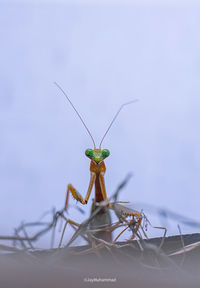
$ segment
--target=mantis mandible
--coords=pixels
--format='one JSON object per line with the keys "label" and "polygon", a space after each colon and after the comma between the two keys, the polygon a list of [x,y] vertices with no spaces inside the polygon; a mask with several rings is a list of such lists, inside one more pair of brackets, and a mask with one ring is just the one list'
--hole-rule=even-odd
{"label": "mantis mandible", "polygon": [[[67,210],[68,206],[70,192],[72,194],[73,198],[80,202],[83,205],[87,204],[91,194],[92,188],[95,187],[94,207],[97,207],[101,201],[108,201],[106,190],[105,186],[104,175],[106,171],[106,167],[104,161],[110,154],[109,149],[101,149],[102,143],[109,130],[122,109],[126,106],[139,100],[134,100],[123,104],[119,109],[113,118],[110,124],[102,138],[98,148],[97,148],[93,137],[80,114],[75,107],[66,93],[61,87],[60,85],[55,82],[55,84],[64,95],[74,110],[84,126],[92,140],[94,147],[93,149],[90,148],[85,151],[85,155],[90,159],[90,179],[88,189],[85,197],[83,198],[81,194],[76,190],[72,184],[68,184],[64,210]],[[138,224],[138,229],[140,225],[142,220],[142,215],[140,212],[133,210],[128,211],[126,208],[124,211],[121,205],[121,212],[125,217],[130,216],[134,216],[139,219]],[[78,226],[79,224],[69,219],[67,220],[70,224]],[[110,202],[108,204],[108,208],[113,208],[114,203]]]}

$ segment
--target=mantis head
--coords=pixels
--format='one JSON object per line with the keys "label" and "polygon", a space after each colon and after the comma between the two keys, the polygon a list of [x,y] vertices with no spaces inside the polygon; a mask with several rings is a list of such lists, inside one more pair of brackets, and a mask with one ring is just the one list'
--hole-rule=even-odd
{"label": "mantis head", "polygon": [[110,153],[108,149],[102,149],[104,150],[98,149],[88,149],[85,151],[85,155],[92,160],[97,164],[99,164],[101,162],[110,155]]}

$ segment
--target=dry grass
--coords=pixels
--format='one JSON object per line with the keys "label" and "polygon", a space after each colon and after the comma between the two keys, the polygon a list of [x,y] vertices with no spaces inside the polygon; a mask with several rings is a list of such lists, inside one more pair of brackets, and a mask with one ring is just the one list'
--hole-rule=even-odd
{"label": "dry grass", "polygon": [[[119,186],[111,198],[114,200],[112,207],[117,216],[118,220],[114,223],[106,224],[102,222],[100,226],[91,228],[91,223],[102,209],[107,209],[105,213],[109,213],[107,207],[108,203],[102,201],[99,206],[90,216],[78,226],[69,223],[63,211],[56,212],[51,210],[52,220],[49,222],[39,221],[31,223],[23,223],[15,230],[15,234],[10,236],[0,236],[0,240],[10,242],[11,244],[0,244],[0,287],[66,287],[88,287],[92,286],[119,287],[155,287],[200,287],[200,270],[199,266],[200,254],[200,234],[180,235],[167,238],[165,232],[161,238],[148,239],[145,229],[147,224],[150,224],[144,213],[142,225],[137,229],[138,220],[137,217],[126,217],[127,208],[117,201],[119,193],[129,180],[129,175]],[[100,231],[101,236],[109,232],[112,233],[117,228],[121,228],[121,233],[129,228],[130,236],[134,235],[136,240],[121,242],[107,240],[103,237],[99,238],[97,236]],[[59,221],[65,222],[60,242],[56,248],[52,248],[54,245],[55,229]],[[51,233],[51,239],[50,248],[46,249],[37,249],[37,241],[48,233]],[[62,247],[62,241],[67,223],[73,227],[75,231],[70,240]],[[83,238],[87,245],[81,246],[71,246],[75,240],[80,238]],[[33,229],[36,230],[35,234],[30,233]]]}

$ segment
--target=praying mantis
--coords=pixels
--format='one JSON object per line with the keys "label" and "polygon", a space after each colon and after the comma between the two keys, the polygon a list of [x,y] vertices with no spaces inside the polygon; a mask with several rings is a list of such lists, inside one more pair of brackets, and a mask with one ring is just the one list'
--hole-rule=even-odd
{"label": "praying mantis", "polygon": [[[102,202],[106,203],[106,207],[98,212],[101,214],[106,214],[107,224],[111,224],[110,216],[105,208],[113,209],[121,221],[125,221],[128,226],[116,237],[114,241],[116,241],[122,233],[124,231],[134,223],[133,234],[130,239],[133,239],[137,233],[142,221],[143,217],[142,213],[132,209],[126,207],[117,203],[108,201],[108,199],[105,186],[104,175],[106,171],[106,167],[104,161],[110,154],[109,149],[102,149],[102,143],[104,139],[120,112],[125,106],[135,102],[138,100],[134,100],[123,104],[119,109],[113,118],[102,139],[100,143],[98,148],[97,148],[93,137],[80,114],[75,107],[66,93],[61,87],[60,85],[55,82],[55,84],[58,88],[64,95],[74,110],[84,126],[92,140],[93,144],[93,149],[86,149],[85,154],[90,160],[90,179],[88,188],[85,198],[80,194],[72,184],[68,184],[67,190],[64,209],[66,211],[68,207],[69,199],[69,195],[71,194],[73,198],[79,202],[83,205],[87,204],[91,194],[93,187],[95,188],[95,197],[93,201],[93,211],[95,211]],[[68,218],[66,223],[79,227],[79,224],[74,221]],[[125,220],[131,215],[134,219],[131,223]],[[106,240],[111,241],[112,237],[110,232]]]}

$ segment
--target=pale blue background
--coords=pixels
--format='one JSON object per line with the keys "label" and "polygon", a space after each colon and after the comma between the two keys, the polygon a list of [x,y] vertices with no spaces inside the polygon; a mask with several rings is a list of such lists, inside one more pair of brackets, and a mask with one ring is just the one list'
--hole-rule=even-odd
{"label": "pale blue background", "polygon": [[[121,195],[121,200],[128,200],[136,204],[140,202],[166,208],[198,220],[200,216],[199,202],[200,184],[200,136],[199,131],[200,109],[200,7],[196,4],[181,5],[176,3],[168,5],[146,4],[99,4],[59,2],[11,2],[0,2],[0,8],[0,220],[0,234],[10,234],[21,220],[34,221],[45,211],[55,206],[59,210],[64,204],[66,186],[70,181],[84,196],[89,182],[89,161],[84,154],[86,148],[92,147],[92,143],[83,126],[63,96],[53,84],[55,80],[67,91],[98,143],[103,135],[116,111],[122,103],[137,98],[141,101],[124,109],[108,134],[102,147],[110,149],[112,155],[106,160],[107,170],[105,177],[108,196],[112,193],[128,172],[134,172],[134,177]],[[70,213],[72,218],[78,221],[84,220],[73,208]],[[168,233],[177,233],[177,222],[173,221]],[[189,231],[187,227],[182,227],[182,233]],[[154,216],[149,213],[149,217],[155,224]],[[85,209],[89,213],[90,203]]]}

